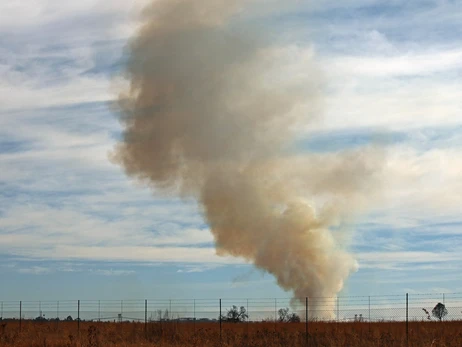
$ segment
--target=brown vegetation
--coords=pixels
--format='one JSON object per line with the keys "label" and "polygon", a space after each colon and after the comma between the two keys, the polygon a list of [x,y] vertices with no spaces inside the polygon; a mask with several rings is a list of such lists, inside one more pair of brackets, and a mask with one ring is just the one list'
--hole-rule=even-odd
{"label": "brown vegetation", "polygon": [[[114,323],[80,322],[80,334],[77,322],[43,322],[23,321],[20,332],[18,321],[3,323],[0,332],[0,346],[31,347],[98,347],[109,346],[120,347],[151,346],[162,347],[185,346],[210,347],[231,346],[249,347],[304,346],[358,346],[371,347],[406,346],[406,323],[387,322],[379,323],[356,322],[348,323],[332,323],[310,322],[308,340],[305,334],[305,323],[223,323],[221,337],[219,323],[168,322],[158,323],[150,323],[146,326],[142,323]],[[409,322],[409,346],[457,347],[462,345],[462,323],[455,321],[449,322]]]}

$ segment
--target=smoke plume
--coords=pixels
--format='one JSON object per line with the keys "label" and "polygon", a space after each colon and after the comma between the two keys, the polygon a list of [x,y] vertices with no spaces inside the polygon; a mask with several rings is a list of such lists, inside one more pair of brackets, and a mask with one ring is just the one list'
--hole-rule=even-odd
{"label": "smoke plume", "polygon": [[155,0],[144,12],[142,26],[130,44],[125,76],[130,86],[119,95],[119,111],[124,128],[124,138],[112,154],[112,160],[122,166],[128,174],[165,193],[196,198],[215,238],[217,254],[240,257],[274,275],[280,287],[293,293],[295,300],[304,301],[304,297],[311,296],[311,310],[326,310],[316,315],[330,316],[334,308],[314,298],[337,296],[348,276],[357,266],[353,256],[345,250],[345,238],[340,226],[343,221],[361,208],[372,186],[375,163],[367,151],[326,154],[301,154],[292,146],[297,130],[319,114],[322,81],[315,65],[306,58],[304,74],[310,76],[309,81],[287,76],[291,73],[286,51],[273,44],[262,19],[257,26],[245,18],[247,1],[213,0]]}

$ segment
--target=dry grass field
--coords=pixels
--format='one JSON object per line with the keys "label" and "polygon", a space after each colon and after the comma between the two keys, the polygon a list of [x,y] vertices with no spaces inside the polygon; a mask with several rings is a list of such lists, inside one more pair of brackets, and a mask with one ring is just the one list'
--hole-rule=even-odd
{"label": "dry grass field", "polygon": [[219,323],[149,323],[146,332],[144,323],[109,323],[81,322],[79,334],[76,322],[43,322],[23,321],[19,332],[19,322],[0,322],[0,346],[33,347],[92,347],[105,346],[124,347],[147,346],[169,347],[178,346],[216,347],[223,346],[261,347],[320,346],[358,346],[368,347],[407,346],[458,347],[462,346],[462,322],[409,322],[409,340],[407,345],[405,323],[333,323],[309,322],[309,337],[306,339],[304,323],[223,323],[221,337]]}

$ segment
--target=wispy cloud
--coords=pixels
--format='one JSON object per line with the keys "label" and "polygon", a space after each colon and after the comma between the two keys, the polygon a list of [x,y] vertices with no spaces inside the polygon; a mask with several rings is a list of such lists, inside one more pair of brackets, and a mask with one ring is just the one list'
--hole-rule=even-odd
{"label": "wispy cloud", "polygon": [[67,264],[60,262],[55,262],[51,263],[47,260],[46,265],[33,265],[34,261],[30,260],[23,260],[13,264],[7,268],[9,271],[27,275],[35,275],[39,276],[46,275],[50,275],[62,273],[87,273],[105,276],[125,276],[132,275],[136,273],[134,270],[110,267],[94,268],[95,264],[90,263],[88,264],[80,264],[76,262]]}
{"label": "wispy cloud", "polygon": [[105,276],[126,276],[131,275],[135,273],[135,271],[131,270],[115,270],[111,269],[109,270],[96,270],[95,272],[98,274]]}
{"label": "wispy cloud", "polygon": [[399,54],[376,56],[351,56],[337,57],[327,62],[330,68],[336,69],[344,75],[349,75],[374,78],[419,77],[440,74],[444,72],[458,70],[462,69],[462,50],[458,49],[442,50],[431,52],[407,52]]}
{"label": "wispy cloud", "polygon": [[18,269],[18,272],[24,274],[28,274],[39,275],[48,274],[52,272],[53,271],[49,268],[37,266],[33,266],[29,268],[22,268]]}
{"label": "wispy cloud", "polygon": [[230,257],[218,257],[215,252],[214,248],[174,247],[144,247],[140,246],[136,247],[122,247],[124,246],[114,247],[109,246],[101,247],[61,246],[56,246],[52,250],[36,248],[24,249],[18,249],[8,252],[12,255],[38,259],[65,260],[83,260],[112,261],[138,261],[165,262],[170,263],[174,262],[187,263],[207,263],[230,264],[244,264],[245,261]]}
{"label": "wispy cloud", "polygon": [[202,263],[204,264],[196,265],[186,265],[182,268],[177,270],[178,273],[200,273],[208,271],[219,268],[224,265],[217,263],[213,264]]}

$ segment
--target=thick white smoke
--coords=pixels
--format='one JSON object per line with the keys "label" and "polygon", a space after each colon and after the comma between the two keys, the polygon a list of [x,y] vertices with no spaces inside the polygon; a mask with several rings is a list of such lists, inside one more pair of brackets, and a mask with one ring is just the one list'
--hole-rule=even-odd
{"label": "thick white smoke", "polygon": [[196,197],[215,238],[217,254],[241,257],[274,275],[280,287],[293,292],[296,301],[311,297],[311,310],[322,309],[328,318],[333,312],[333,307],[322,304],[317,297],[335,297],[357,265],[352,255],[345,251],[341,233],[329,230],[363,206],[366,194],[374,184],[376,162],[373,153],[367,151],[318,155],[303,155],[290,150],[297,127],[306,124],[310,118],[319,115],[299,112],[302,104],[304,110],[318,110],[321,98],[319,76],[313,64],[304,63],[312,76],[308,86],[288,83],[280,50],[273,47],[263,28],[238,19],[246,10],[247,2],[223,0],[156,0],[144,12],[144,24],[131,42],[125,76],[130,83],[129,89],[122,92],[119,98],[120,115],[125,128],[123,141],[117,145],[111,159],[123,166],[128,174],[166,193]]}

